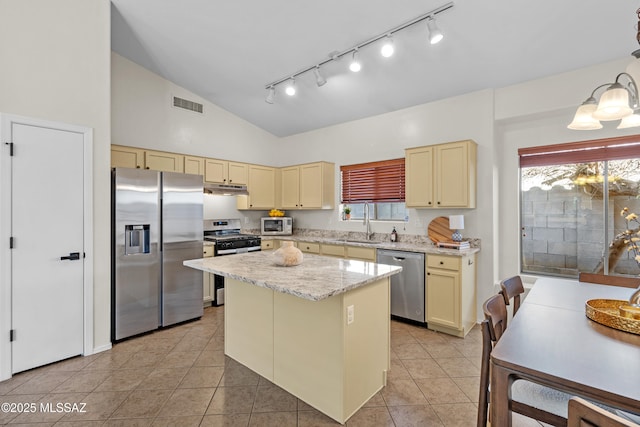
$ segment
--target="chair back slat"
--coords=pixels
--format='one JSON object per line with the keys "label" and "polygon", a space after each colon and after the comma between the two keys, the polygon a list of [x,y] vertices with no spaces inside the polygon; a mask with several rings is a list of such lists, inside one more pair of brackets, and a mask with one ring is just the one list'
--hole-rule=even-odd
{"label": "chair back slat", "polygon": [[505,331],[507,322],[507,314],[506,305],[503,296],[498,294],[491,297],[484,303],[483,308],[485,318],[488,322],[491,339],[492,342],[497,342]]}
{"label": "chair back slat", "polygon": [[525,291],[522,281],[520,276],[515,276],[501,281],[500,285],[501,289],[500,293],[503,297],[506,305],[510,305],[510,300],[513,299],[513,315],[515,315],[518,310],[520,306],[521,300],[521,296]]}

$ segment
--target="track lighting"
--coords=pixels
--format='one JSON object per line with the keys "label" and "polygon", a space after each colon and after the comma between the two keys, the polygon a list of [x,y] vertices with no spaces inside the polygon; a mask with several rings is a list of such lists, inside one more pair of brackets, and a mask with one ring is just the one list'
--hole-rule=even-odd
{"label": "track lighting", "polygon": [[295,79],[293,78],[291,78],[289,83],[286,87],[285,89],[285,93],[290,96],[292,96],[296,94]]}
{"label": "track lighting", "polygon": [[356,48],[353,52],[352,59],[351,64],[350,62],[349,69],[353,72],[359,72],[361,69],[361,65],[358,58],[358,49]]}
{"label": "track lighting", "polygon": [[274,103],[275,91],[275,90],[274,86],[270,86],[268,90],[268,93],[266,99],[265,97],[265,102],[272,104]]}
{"label": "track lighting", "polygon": [[316,83],[318,87],[323,86],[327,82],[325,78],[320,74],[320,70],[318,65],[314,69],[314,74],[316,79]]}
{"label": "track lighting", "polygon": [[315,77],[316,83],[318,87],[323,86],[327,81],[320,72],[320,67],[333,61],[337,61],[344,56],[351,54],[352,59],[348,68],[353,72],[359,72],[362,68],[359,58],[359,49],[366,47],[379,41],[384,39],[380,52],[383,57],[391,57],[394,53],[394,43],[392,35],[404,29],[412,26],[426,20],[430,35],[430,41],[433,45],[443,38],[443,34],[438,28],[435,22],[435,16],[453,7],[454,3],[452,1],[443,5],[380,34],[342,51],[336,51],[331,53],[329,57],[320,62],[308,67],[301,69],[294,73],[270,83],[264,87],[269,91],[265,100],[268,104],[273,104],[275,95],[275,87],[282,84],[286,84],[285,93],[290,96],[294,96],[296,92],[295,85],[295,78],[301,75],[312,71]]}
{"label": "track lighting", "polygon": [[394,53],[394,44],[393,39],[390,34],[386,36],[383,46],[381,48],[381,55],[386,58],[391,57]]}
{"label": "track lighting", "polygon": [[429,40],[430,44],[436,44],[442,40],[444,36],[438,27],[432,15],[427,18],[427,25],[429,32]]}

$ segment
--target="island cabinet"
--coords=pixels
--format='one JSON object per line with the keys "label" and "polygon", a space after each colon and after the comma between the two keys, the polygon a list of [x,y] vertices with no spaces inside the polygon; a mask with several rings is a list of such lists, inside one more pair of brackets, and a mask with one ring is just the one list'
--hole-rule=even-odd
{"label": "island cabinet", "polygon": [[312,163],[281,168],[281,208],[286,209],[332,209],[334,206],[334,198],[335,168],[333,163],[323,162]]}
{"label": "island cabinet", "polygon": [[429,329],[447,333],[456,336],[463,337],[472,329],[476,322],[476,282],[475,254],[463,256],[427,255],[426,305],[427,323]]}
{"label": "island cabinet", "polygon": [[205,169],[204,180],[207,182],[223,184],[233,184],[244,185],[248,184],[248,165],[246,164],[217,159],[205,158]]}
{"label": "island cabinet", "polygon": [[476,158],[477,146],[475,142],[471,140],[461,141],[422,147],[411,148],[405,150],[405,175],[406,183],[405,194],[407,207],[424,208],[476,208]]}
{"label": "island cabinet", "polygon": [[173,172],[184,172],[184,156],[180,154],[135,148],[116,145],[111,145],[111,167],[134,168]]}
{"label": "island cabinet", "polygon": [[236,200],[237,204],[237,209],[242,210],[268,210],[273,208],[277,205],[276,194],[276,182],[277,172],[276,168],[266,166],[252,165],[248,165],[248,179],[247,188],[250,195],[239,195]]}
{"label": "island cabinet", "polygon": [[274,265],[272,254],[267,252],[236,254],[232,257],[217,257],[183,261],[186,266],[225,276],[225,305],[224,316],[225,354],[340,423],[344,422],[385,386],[390,363],[390,277],[400,271],[400,267],[308,254],[300,266],[284,268]]}

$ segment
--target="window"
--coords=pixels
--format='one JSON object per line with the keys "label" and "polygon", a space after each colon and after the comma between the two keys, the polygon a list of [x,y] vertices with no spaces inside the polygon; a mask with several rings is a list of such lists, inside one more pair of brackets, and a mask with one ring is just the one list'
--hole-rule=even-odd
{"label": "window", "polygon": [[341,166],[341,201],[343,209],[347,206],[351,209],[351,219],[363,219],[365,202],[369,204],[370,218],[378,220],[405,220],[406,215],[405,200],[405,158],[358,164]]}
{"label": "window", "polygon": [[627,228],[627,222],[620,212],[626,207],[632,212],[640,214],[640,136],[635,136],[549,146],[519,149],[520,163],[521,272],[576,277],[581,272],[598,272],[619,275],[640,275],[640,265],[627,249],[623,233]]}

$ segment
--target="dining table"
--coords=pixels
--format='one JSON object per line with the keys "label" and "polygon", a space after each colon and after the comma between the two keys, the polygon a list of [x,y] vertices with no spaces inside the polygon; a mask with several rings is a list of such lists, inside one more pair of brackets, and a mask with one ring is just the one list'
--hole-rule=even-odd
{"label": "dining table", "polygon": [[509,405],[511,386],[515,380],[523,379],[636,414],[640,414],[640,335],[619,330],[597,323],[585,315],[585,302],[594,299],[628,300],[634,289],[555,278],[538,278],[491,353],[491,378],[490,409],[492,426],[511,427],[511,415]]}

